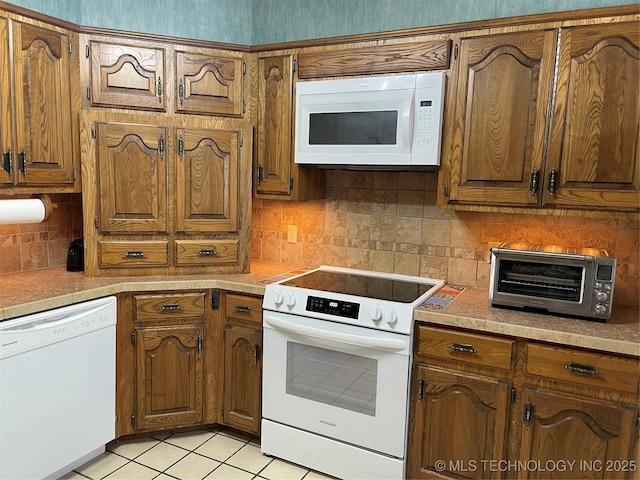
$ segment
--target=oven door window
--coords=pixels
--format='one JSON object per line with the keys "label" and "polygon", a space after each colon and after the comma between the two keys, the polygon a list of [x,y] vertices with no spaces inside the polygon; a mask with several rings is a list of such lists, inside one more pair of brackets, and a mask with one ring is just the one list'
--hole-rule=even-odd
{"label": "oven door window", "polygon": [[292,342],[287,342],[287,362],[286,393],[320,403],[371,416],[375,416],[376,408],[376,396],[378,361],[370,358]]}
{"label": "oven door window", "polygon": [[515,294],[533,297],[562,300],[577,303],[581,302],[583,293],[582,288],[584,281],[585,269],[581,266],[561,264],[550,264],[539,262],[528,262],[517,260],[511,260],[501,259],[499,268],[498,291],[504,293]]}

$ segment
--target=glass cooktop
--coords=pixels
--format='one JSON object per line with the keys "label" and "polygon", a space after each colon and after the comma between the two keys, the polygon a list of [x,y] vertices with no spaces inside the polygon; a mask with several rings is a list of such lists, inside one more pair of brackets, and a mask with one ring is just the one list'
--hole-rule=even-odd
{"label": "glass cooktop", "polygon": [[384,278],[351,273],[320,270],[316,270],[280,283],[282,285],[355,296],[404,303],[412,303],[435,285],[435,284],[410,281],[392,278]]}

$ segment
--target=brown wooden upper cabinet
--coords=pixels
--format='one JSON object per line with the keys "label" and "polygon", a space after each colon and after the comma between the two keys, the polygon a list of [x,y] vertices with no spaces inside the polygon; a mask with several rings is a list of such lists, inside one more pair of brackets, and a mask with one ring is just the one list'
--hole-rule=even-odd
{"label": "brown wooden upper cabinet", "polygon": [[241,58],[226,58],[214,55],[175,50],[176,85],[177,91],[175,102],[175,111],[181,113],[214,114],[240,117],[244,112],[243,91],[242,87],[243,63]]}
{"label": "brown wooden upper cabinet", "polygon": [[[26,23],[17,20],[0,17],[0,107],[1,111],[0,142],[3,157],[0,172],[0,187],[22,186],[37,186],[58,188],[58,191],[77,191],[80,186],[74,187],[79,167],[79,150],[77,144],[77,134],[73,129],[74,121],[72,93],[72,66],[77,69],[77,41],[72,34],[64,30]],[[11,106],[12,101],[14,105],[13,113]]]}
{"label": "brown wooden upper cabinet", "polygon": [[640,208],[640,176],[638,118],[640,111],[638,99],[639,31],[635,22],[460,38],[458,63],[449,177],[444,179],[444,193],[450,204],[502,205],[507,206],[548,206],[586,208],[634,209]]}
{"label": "brown wooden upper cabinet", "polygon": [[292,123],[293,119],[293,55],[283,55],[258,58],[258,112],[256,192],[288,195],[290,191],[290,182],[293,159],[292,147],[293,135]]}
{"label": "brown wooden upper cabinet", "polygon": [[[90,59],[90,87],[87,95],[92,106],[99,106],[167,112],[173,107],[173,113],[201,114],[240,117],[244,114],[243,87],[244,63],[240,52],[227,52],[228,56],[214,50],[182,48],[171,44],[153,43],[140,43],[126,38],[115,42],[104,39],[93,39],[88,42],[87,55]],[[171,72],[175,72],[175,78],[171,78]],[[167,61],[172,61],[174,65],[168,65]]]}
{"label": "brown wooden upper cabinet", "polygon": [[254,191],[257,198],[287,200],[307,200],[323,198],[325,194],[325,171],[300,167],[294,163],[293,150],[293,138],[295,62],[294,54],[283,54],[281,55],[266,55],[258,58],[258,88],[257,95],[258,107],[256,145],[254,168]]}
{"label": "brown wooden upper cabinet", "polygon": [[176,180],[176,231],[189,233],[196,232],[204,233],[235,232],[238,228],[239,132],[235,131],[219,131],[208,129],[194,129],[178,128],[176,132],[177,139]]}
{"label": "brown wooden upper cabinet", "polygon": [[457,87],[454,106],[454,124],[450,178],[445,186],[445,194],[451,202],[498,205],[540,205],[541,188],[534,195],[530,190],[530,175],[536,171],[543,175],[545,138],[547,125],[546,119],[552,87],[557,31],[531,31],[497,35],[462,38],[459,43],[459,57],[457,61]]}
{"label": "brown wooden upper cabinet", "polygon": [[91,40],[86,54],[90,55],[90,89],[88,93],[92,106],[105,106],[160,111],[166,111],[165,88],[166,90],[165,62],[166,52],[164,48],[157,46],[144,46],[137,44],[117,43]]}
{"label": "brown wooden upper cabinet", "polygon": [[[543,204],[572,207],[640,208],[640,140],[638,122],[640,115],[639,86],[640,62],[640,29],[637,22],[587,26],[562,29],[558,61],[557,82],[545,174]],[[558,173],[554,193],[550,194],[551,187],[549,177],[554,170]]]}

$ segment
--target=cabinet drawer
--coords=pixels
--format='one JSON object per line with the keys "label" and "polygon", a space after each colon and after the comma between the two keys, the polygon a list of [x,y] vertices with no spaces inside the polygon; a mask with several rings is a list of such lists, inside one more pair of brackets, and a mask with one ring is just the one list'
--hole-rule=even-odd
{"label": "cabinet drawer", "polygon": [[480,334],[462,332],[427,326],[419,325],[417,329],[418,353],[448,360],[452,360],[508,370],[511,366],[512,352],[515,340],[501,338]]}
{"label": "cabinet drawer", "polygon": [[200,265],[235,264],[238,262],[238,242],[235,238],[231,240],[213,240],[209,241],[197,240],[175,240],[176,254],[176,265],[187,265],[191,266]]}
{"label": "cabinet drawer", "polygon": [[262,298],[229,293],[226,293],[226,301],[225,314],[227,318],[232,318],[248,320],[260,323],[262,322]]}
{"label": "cabinet drawer", "polygon": [[533,375],[590,386],[634,393],[638,392],[640,368],[640,360],[631,358],[614,356],[610,354],[576,350],[568,348],[528,343],[527,348],[527,373]]}
{"label": "cabinet drawer", "polygon": [[168,242],[164,241],[142,241],[138,242],[116,241],[109,241],[105,242],[99,242],[99,263],[101,267],[129,267],[164,266],[168,265]]}
{"label": "cabinet drawer", "polygon": [[169,294],[141,295],[135,295],[134,298],[136,313],[136,320],[159,320],[175,318],[191,318],[195,317],[199,318],[205,316],[205,292],[195,292],[193,293]]}

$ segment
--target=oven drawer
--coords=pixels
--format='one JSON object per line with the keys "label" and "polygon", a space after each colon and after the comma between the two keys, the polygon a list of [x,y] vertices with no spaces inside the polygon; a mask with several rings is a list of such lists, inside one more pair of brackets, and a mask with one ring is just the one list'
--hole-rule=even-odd
{"label": "oven drawer", "polygon": [[588,386],[634,393],[638,392],[640,368],[640,360],[631,358],[614,356],[610,354],[582,351],[568,348],[529,343],[527,343],[527,374],[550,378],[556,380],[582,384]]}
{"label": "oven drawer", "polygon": [[226,299],[225,314],[227,318],[232,318],[252,321],[262,324],[262,298],[244,295],[230,293],[226,293]]}
{"label": "oven drawer", "polygon": [[479,365],[507,370],[511,368],[512,351],[516,340],[495,337],[487,335],[457,331],[422,325],[417,327],[417,341],[418,353],[442,359],[459,361]]}
{"label": "oven drawer", "polygon": [[136,320],[167,320],[177,318],[201,318],[206,315],[205,308],[205,292],[195,292],[193,293],[145,295],[135,295],[134,298],[136,314]]}

